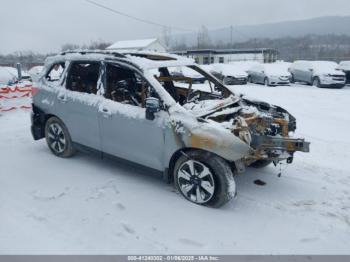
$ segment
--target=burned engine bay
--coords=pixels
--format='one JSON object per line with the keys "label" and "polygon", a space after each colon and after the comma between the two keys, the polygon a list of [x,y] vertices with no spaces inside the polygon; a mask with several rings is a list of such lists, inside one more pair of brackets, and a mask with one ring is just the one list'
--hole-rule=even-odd
{"label": "burned engine bay", "polygon": [[296,119],[283,108],[266,103],[249,99],[242,95],[238,98],[233,96],[223,100],[209,100],[186,104],[184,107],[194,112],[201,121],[212,121],[218,123],[223,127],[239,138],[251,147],[251,152],[243,160],[246,167],[259,160],[274,161],[277,165],[278,161],[287,160],[287,163],[292,163],[295,151],[305,152],[309,152],[309,143],[302,139],[292,138],[296,129]]}

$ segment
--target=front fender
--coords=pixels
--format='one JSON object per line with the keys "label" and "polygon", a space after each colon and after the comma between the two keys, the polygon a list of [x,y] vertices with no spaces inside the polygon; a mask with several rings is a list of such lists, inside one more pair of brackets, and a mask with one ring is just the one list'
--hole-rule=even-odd
{"label": "front fender", "polygon": [[251,149],[250,146],[237,137],[228,130],[221,127],[212,123],[198,123],[198,122],[194,125],[186,125],[186,123],[182,121],[174,123],[174,127],[175,133],[181,142],[183,147],[191,148],[200,149],[216,154],[229,161],[236,161],[241,159],[249,154]]}

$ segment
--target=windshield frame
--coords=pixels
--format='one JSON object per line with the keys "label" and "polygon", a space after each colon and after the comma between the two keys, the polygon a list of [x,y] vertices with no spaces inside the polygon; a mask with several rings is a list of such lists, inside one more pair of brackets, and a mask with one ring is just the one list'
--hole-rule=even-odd
{"label": "windshield frame", "polygon": [[[233,91],[228,88],[219,80],[214,76],[199,66],[194,64],[186,64],[181,66],[182,67],[186,67],[193,70],[202,76],[209,82],[210,92],[208,92],[198,89],[202,92],[208,93],[212,95],[216,95],[215,92],[215,87],[219,89],[219,93],[220,92],[222,97],[217,99],[218,100],[222,100],[226,99],[231,96],[237,97],[237,96]],[[159,70],[165,69],[171,74],[170,68],[181,67],[179,66],[171,65],[166,65],[159,67],[146,70],[148,74],[152,76],[152,80],[156,81],[158,85],[160,85],[165,92],[170,96],[173,101],[173,102],[178,103],[174,97],[169,93],[163,85],[161,81],[153,74],[152,70],[156,69]],[[193,83],[189,82],[189,84],[188,93],[189,93],[193,90],[198,90],[194,88],[195,86]],[[183,107],[183,105],[179,106]],[[176,77],[173,78],[176,79]]]}

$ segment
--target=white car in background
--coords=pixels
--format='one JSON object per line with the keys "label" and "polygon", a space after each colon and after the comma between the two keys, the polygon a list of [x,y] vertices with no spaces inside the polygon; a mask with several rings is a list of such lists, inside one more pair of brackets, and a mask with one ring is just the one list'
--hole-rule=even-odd
{"label": "white car in background", "polygon": [[7,67],[0,67],[0,85],[9,85],[16,82],[18,78],[17,73],[15,68]]}
{"label": "white car in background", "polygon": [[291,75],[288,71],[284,64],[276,63],[272,63],[274,64],[258,64],[252,67],[248,70],[248,81],[251,83],[256,83],[263,84],[266,86],[289,85],[290,83],[290,79]]}
{"label": "white car in background", "polygon": [[[17,69],[13,67],[0,67],[0,84],[3,85],[11,85],[17,83],[19,78]],[[31,77],[30,76],[27,72],[23,71],[21,72],[22,76],[21,76],[23,81],[31,81]]]}
{"label": "white car in background", "polygon": [[341,61],[338,67],[338,69],[342,70],[345,73],[346,77],[346,84],[350,84],[350,61]]}
{"label": "white car in background", "polygon": [[223,84],[228,85],[243,85],[247,84],[248,74],[238,66],[233,64],[212,64],[210,69],[210,73],[220,80]]}
{"label": "white car in background", "polygon": [[311,85],[319,87],[326,87],[343,88],[345,85],[345,73],[340,70],[338,64],[334,62],[328,61],[304,61],[295,61],[291,66],[289,70],[292,76],[291,81],[294,82],[304,82]]}
{"label": "white car in background", "polygon": [[40,76],[42,72],[44,67],[42,66],[35,66],[31,68],[28,72],[28,73],[34,81],[38,79]]}
{"label": "white car in background", "polygon": [[174,77],[182,77],[189,78],[192,80],[192,84],[203,84],[205,81],[206,80],[202,75],[195,71],[189,68],[185,67],[176,67],[172,69],[171,69],[169,73]]}

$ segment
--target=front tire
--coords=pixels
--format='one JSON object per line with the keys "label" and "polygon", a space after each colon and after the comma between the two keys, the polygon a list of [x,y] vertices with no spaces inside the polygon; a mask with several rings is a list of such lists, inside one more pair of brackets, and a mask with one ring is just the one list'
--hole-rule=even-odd
{"label": "front tire", "polygon": [[291,74],[290,83],[293,84],[295,83],[295,79],[294,74]]}
{"label": "front tire", "polygon": [[269,85],[270,87],[270,83],[268,78],[265,78],[264,81],[264,85],[268,87]]}
{"label": "front tire", "polygon": [[231,168],[225,160],[208,152],[198,151],[190,151],[178,159],[175,165],[174,174],[175,185],[178,191],[188,200],[196,204],[217,208],[222,206],[231,200],[236,195],[236,187],[233,174]]}
{"label": "front tire", "polygon": [[49,148],[53,154],[59,157],[66,158],[68,158],[74,155],[75,151],[74,147],[73,147],[71,138],[67,128],[66,127],[62,121],[56,117],[51,117],[51,118],[47,120],[45,127],[45,136],[47,144]]}
{"label": "front tire", "polygon": [[321,86],[320,79],[317,77],[315,77],[312,82],[312,86],[314,86],[320,88],[321,88]]}

